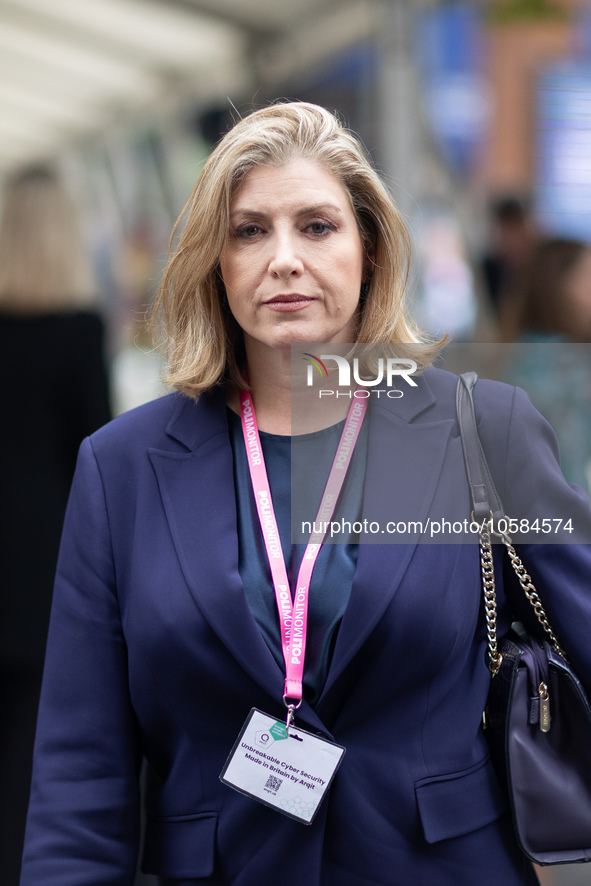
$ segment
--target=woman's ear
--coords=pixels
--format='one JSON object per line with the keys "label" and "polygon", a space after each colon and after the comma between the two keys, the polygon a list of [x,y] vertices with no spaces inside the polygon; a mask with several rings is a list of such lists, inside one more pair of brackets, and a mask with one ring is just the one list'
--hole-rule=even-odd
{"label": "woman's ear", "polygon": [[373,274],[375,266],[375,249],[372,243],[365,251],[364,268],[364,279],[369,279]]}
{"label": "woman's ear", "polygon": [[219,267],[218,267],[215,278],[216,288],[221,307],[225,310],[229,310],[229,304],[225,285]]}
{"label": "woman's ear", "polygon": [[362,305],[364,303],[369,293],[375,263],[374,258],[374,253],[373,249],[366,250],[366,253],[363,268],[360,292],[360,300]]}

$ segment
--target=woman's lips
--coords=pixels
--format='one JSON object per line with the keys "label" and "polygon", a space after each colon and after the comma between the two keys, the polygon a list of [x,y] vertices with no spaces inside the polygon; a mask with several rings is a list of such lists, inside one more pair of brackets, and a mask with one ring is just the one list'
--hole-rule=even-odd
{"label": "woman's lips", "polygon": [[302,310],[310,305],[314,302],[314,298],[302,294],[294,293],[292,294],[279,295],[274,297],[265,303],[271,310],[282,312],[289,312]]}

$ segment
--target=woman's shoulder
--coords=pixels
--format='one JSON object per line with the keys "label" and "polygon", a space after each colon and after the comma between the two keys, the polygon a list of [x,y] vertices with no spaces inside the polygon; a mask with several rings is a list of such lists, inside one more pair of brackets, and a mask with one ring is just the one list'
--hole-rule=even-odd
{"label": "woman's shoulder", "polygon": [[[512,385],[499,381],[478,377],[473,392],[474,407],[477,419],[505,415],[509,417],[516,406],[520,410],[522,402],[528,402],[527,395],[521,390]],[[431,367],[424,372],[422,377],[436,400],[442,406],[447,409],[452,405],[454,410],[459,378],[456,373],[435,367]]]}
{"label": "woman's shoulder", "polygon": [[99,429],[89,437],[94,450],[103,450],[108,448],[119,447],[131,448],[138,444],[144,448],[148,446],[156,446],[167,438],[166,427],[178,410],[188,398],[178,392],[174,392],[141,405],[122,413]]}
{"label": "woman's shoulder", "polygon": [[196,401],[179,392],[174,392],[134,408],[123,413],[90,436],[90,443],[95,453],[107,456],[127,455],[154,449],[162,449],[180,452],[186,452],[195,449],[207,438],[227,429],[227,421],[225,411],[225,396],[221,389],[211,394],[204,394]]}

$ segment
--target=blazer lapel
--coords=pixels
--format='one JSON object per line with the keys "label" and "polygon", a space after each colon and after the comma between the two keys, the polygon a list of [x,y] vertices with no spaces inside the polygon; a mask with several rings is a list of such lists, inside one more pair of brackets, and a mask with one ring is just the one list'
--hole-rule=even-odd
{"label": "blazer lapel", "polygon": [[[197,403],[184,398],[168,426],[167,433],[188,448],[189,452],[150,450],[149,454],[156,474],[166,515],[178,558],[189,589],[204,617],[246,673],[280,703],[283,695],[284,675],[266,644],[248,606],[238,568],[238,538],[232,450],[229,440],[224,393],[221,389],[210,396],[203,395]],[[303,702],[298,717],[317,729],[326,729],[308,704]]]}
{"label": "blazer lapel", "polygon": [[[382,530],[389,521],[417,521],[424,524],[428,516],[446,455],[453,419],[412,422],[435,402],[425,378],[419,380],[420,387],[404,394],[406,399],[390,401],[371,410],[363,515],[369,522],[376,521]],[[376,537],[369,533],[361,540],[356,571],[349,602],[338,635],[332,662],[324,691],[319,703],[320,712],[340,675],[367,638],[391,602],[402,581],[420,538],[420,532],[386,535],[387,543],[375,543]]]}
{"label": "blazer lapel", "polygon": [[197,404],[190,400],[184,400],[167,428],[167,433],[189,448],[189,452],[150,450],[150,457],[157,477],[166,515],[177,554],[189,589],[202,613],[217,634],[248,674],[273,695],[282,693],[282,676],[273,657],[264,641],[248,607],[238,569],[238,543],[232,453],[228,433],[222,390],[211,397],[202,396]]}

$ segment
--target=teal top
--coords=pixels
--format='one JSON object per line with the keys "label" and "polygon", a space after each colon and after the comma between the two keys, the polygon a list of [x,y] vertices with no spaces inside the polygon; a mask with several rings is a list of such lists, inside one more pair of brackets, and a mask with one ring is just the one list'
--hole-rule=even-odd
{"label": "teal top", "polygon": [[567,482],[579,484],[591,496],[591,344],[578,343],[563,337],[540,333],[529,333],[510,348],[509,357],[504,366],[503,379],[526,390],[534,406],[551,424],[556,434],[559,445],[561,467]]}

